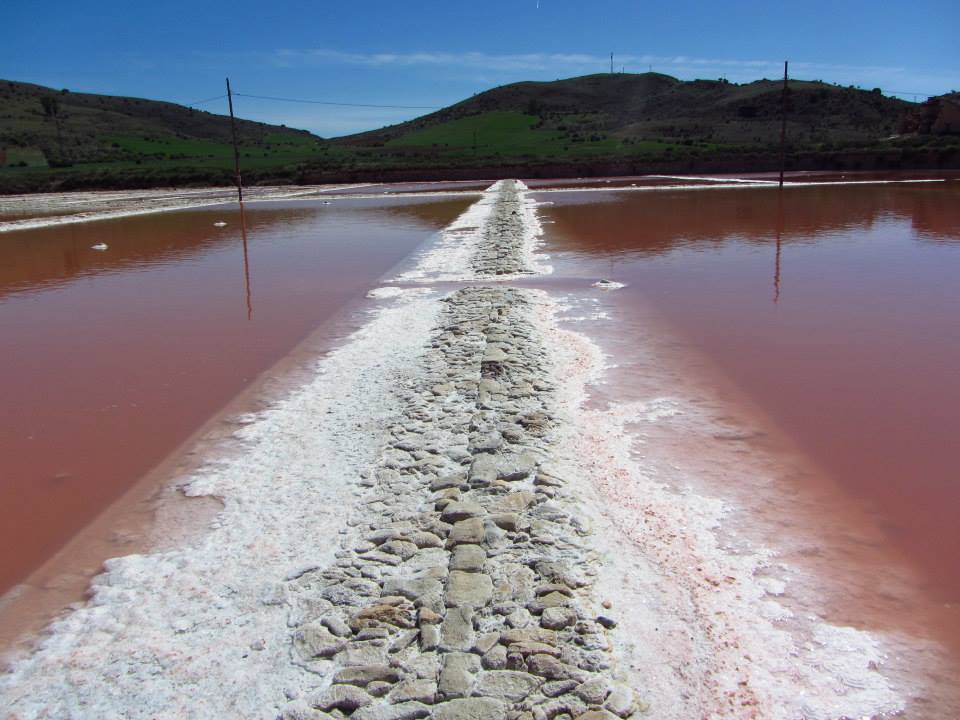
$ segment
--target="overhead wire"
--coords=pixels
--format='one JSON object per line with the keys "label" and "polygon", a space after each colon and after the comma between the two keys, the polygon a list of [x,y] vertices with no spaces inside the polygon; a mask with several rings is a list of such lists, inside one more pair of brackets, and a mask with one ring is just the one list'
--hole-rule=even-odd
{"label": "overhead wire", "polygon": [[424,106],[381,104],[351,103],[278,97],[270,96],[265,96],[234,92],[233,96],[263,100],[312,104],[346,107],[374,108],[389,109],[409,109],[430,110],[441,109],[440,106]]}

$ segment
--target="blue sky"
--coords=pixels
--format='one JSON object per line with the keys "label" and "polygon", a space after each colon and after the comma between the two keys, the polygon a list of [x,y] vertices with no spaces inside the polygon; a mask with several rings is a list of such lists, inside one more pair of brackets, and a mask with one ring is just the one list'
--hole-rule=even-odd
{"label": "blue sky", "polygon": [[[906,93],[937,94],[960,88],[960,0],[919,0],[891,3],[840,0],[793,3],[727,1],[723,3],[543,0],[432,1],[276,2],[89,1],[84,2],[5,0],[0,6],[0,77],[73,90],[137,96],[187,103],[221,94],[228,74],[235,90],[246,94],[377,105],[443,106],[495,86],[526,79],[547,80],[609,70],[609,52],[615,52],[615,66],[632,73],[651,69],[685,79],[725,77],[738,83],[782,74],[782,60],[790,59],[792,76]],[[299,127],[330,136],[374,128],[424,114],[421,109],[344,107],[266,101],[240,97],[235,104],[240,116]],[[200,106],[211,111],[226,112],[224,99]]]}

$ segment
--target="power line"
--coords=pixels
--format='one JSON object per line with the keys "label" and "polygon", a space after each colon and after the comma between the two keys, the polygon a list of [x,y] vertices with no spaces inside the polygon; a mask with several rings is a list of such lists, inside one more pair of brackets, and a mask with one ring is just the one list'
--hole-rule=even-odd
{"label": "power line", "polygon": [[215,97],[208,98],[206,99],[184,104],[185,106],[189,107],[203,104],[217,100],[227,97],[227,94],[222,94]]}
{"label": "power line", "polygon": [[277,97],[267,96],[263,96],[233,92],[234,96],[241,97],[264,100],[334,106],[349,107],[376,108],[397,109],[411,109],[430,110],[441,109],[440,106],[421,106],[399,105],[374,104],[349,103]]}

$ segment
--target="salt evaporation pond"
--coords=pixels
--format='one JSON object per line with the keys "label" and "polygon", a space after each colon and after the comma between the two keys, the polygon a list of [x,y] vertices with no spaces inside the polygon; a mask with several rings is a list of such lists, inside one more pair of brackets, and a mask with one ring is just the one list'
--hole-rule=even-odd
{"label": "salt evaporation pond", "polygon": [[[777,601],[797,614],[876,632],[886,640],[887,672],[912,693],[908,717],[941,717],[959,712],[956,677],[960,676],[960,485],[954,449],[960,421],[960,282],[960,189],[950,180],[945,183],[890,184],[789,188],[780,194],[775,187],[638,192],[608,191],[538,192],[554,274],[549,283],[566,301],[570,325],[600,343],[608,368],[589,392],[595,420],[612,420],[627,430],[636,466],[678,493],[699,493],[728,504],[717,535],[733,554],[744,544],[772,549],[775,555],[757,574],[769,577]],[[597,278],[611,279],[613,291],[590,287]]]}
{"label": "salt evaporation pond", "polygon": [[[651,717],[670,719],[709,713],[701,701],[736,675],[776,708],[779,699],[811,718],[840,717],[831,708],[861,708],[867,714],[903,703],[910,718],[939,718],[960,714],[955,677],[960,676],[960,481],[950,454],[960,417],[960,325],[954,321],[960,305],[960,196],[956,182],[774,188],[768,179],[657,177],[529,182],[545,234],[534,265],[545,274],[510,283],[542,288],[562,307],[561,324],[569,331],[572,389],[585,380],[587,399],[569,449],[586,467],[584,479],[605,505],[596,518],[609,563],[604,587],[622,612],[620,633],[634,642],[628,654],[650,678]],[[236,210],[221,207],[21,232],[0,237],[0,331],[9,349],[4,354],[2,531],[4,586],[19,581],[152,468],[155,484],[171,477],[170,453],[268,368],[280,380],[302,363],[287,354],[311,333],[314,341],[298,360],[329,348],[364,323],[365,294],[384,280],[394,281],[378,298],[430,285],[440,293],[461,283],[456,234],[476,225],[469,207],[482,183],[367,186],[370,197],[255,204],[247,207],[247,264]],[[388,314],[342,361],[378,351],[384,337],[397,337],[397,369],[413,354],[429,319],[400,337]],[[410,254],[460,215],[439,254]],[[34,593],[56,593],[63,563],[35,582]],[[389,196],[447,189],[471,193],[457,198]],[[125,535],[114,532],[113,553],[125,552]],[[396,314],[412,324],[417,309]]]}
{"label": "salt evaporation pond", "polygon": [[[312,350],[324,350],[358,322],[349,315],[380,277],[466,207],[471,198],[378,198],[256,203],[246,207],[247,266],[237,205],[163,213],[0,234],[0,371],[3,402],[0,406],[0,596],[31,574],[221,408],[310,334],[320,331]],[[136,549],[141,529],[129,515],[104,529],[97,549],[80,548],[80,568],[76,554],[30,578],[30,587],[53,600],[72,599],[104,558]],[[3,638],[9,641],[24,622],[4,622]],[[104,252],[91,248],[105,242]]]}

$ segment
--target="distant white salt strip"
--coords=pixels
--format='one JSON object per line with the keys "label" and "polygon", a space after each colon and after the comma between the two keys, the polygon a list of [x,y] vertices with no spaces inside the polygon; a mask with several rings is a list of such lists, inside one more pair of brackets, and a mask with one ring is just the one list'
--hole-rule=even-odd
{"label": "distant white salt strip", "polygon": [[[81,193],[41,194],[0,197],[0,212],[56,212],[69,209],[69,214],[40,216],[16,220],[0,221],[0,233],[142,215],[234,203],[236,190],[227,188],[206,188],[196,190],[168,191],[87,192]],[[366,187],[368,183],[327,187],[262,187],[245,189],[245,204],[269,201],[313,198],[320,194],[346,189]]]}
{"label": "distant white salt strip", "polygon": [[[538,188],[532,191],[538,194],[573,192],[600,192],[604,193],[635,192],[692,191],[709,191],[721,189],[778,189],[778,182],[762,183],[727,180],[708,184],[659,185],[655,186],[618,186],[612,187],[582,186]],[[872,180],[836,181],[795,181],[785,182],[783,189],[803,187],[861,185],[912,184],[923,183],[941,183],[947,180],[942,178],[934,179]]]}
{"label": "distant white salt strip", "polygon": [[[796,617],[778,600],[790,583],[783,577],[770,576],[771,553],[761,548],[727,547],[719,536],[727,509],[721,501],[691,492],[683,476],[666,477],[662,468],[636,452],[649,428],[665,423],[690,423],[682,427],[694,437],[716,431],[697,415],[699,405],[669,396],[597,411],[584,408],[588,384],[602,382],[606,362],[599,348],[583,335],[560,328],[557,319],[559,304],[544,293],[538,309],[540,330],[555,361],[557,377],[566,379],[559,392],[570,426],[560,443],[567,476],[576,484],[573,489],[594,529],[592,542],[603,558],[598,586],[601,597],[613,601],[610,613],[620,622],[612,635],[622,673],[650,703],[649,720],[754,718],[758,720],[828,720],[885,716],[901,712],[904,703],[881,673],[885,658],[876,638],[860,630],[829,625],[816,617]],[[744,457],[739,472],[755,471]],[[666,467],[677,468],[683,459],[673,458]]]}
{"label": "distant white salt strip", "polygon": [[[472,265],[472,260],[484,238],[484,228],[491,218],[495,202],[503,184],[508,181],[501,180],[490,186],[481,197],[440,233],[436,239],[421,253],[412,269],[400,274],[396,279],[403,282],[458,282],[482,279],[488,281],[507,281],[526,276],[521,274],[508,274],[492,276],[481,276],[476,274]],[[526,264],[536,274],[549,274],[553,269],[544,261],[549,257],[537,251],[543,232],[536,209],[538,203],[533,200],[526,185],[519,181],[514,181],[520,194],[521,202],[520,213],[524,229],[524,259]]]}
{"label": "distant white salt strip", "polygon": [[592,286],[602,290],[613,290],[625,288],[626,284],[621,282],[604,279],[593,283]]}
{"label": "distant white salt strip", "polygon": [[671,175],[649,175],[648,178],[658,178],[678,180],[684,180],[710,182],[765,184],[771,183],[778,184],[778,180],[751,179],[747,178],[712,177],[698,176]]}
{"label": "distant white salt strip", "polygon": [[309,600],[292,595],[283,581],[313,567],[331,564],[339,535],[355,502],[360,473],[374,458],[387,423],[400,410],[396,392],[417,362],[436,317],[438,301],[407,293],[374,313],[371,322],[318,364],[316,377],[268,410],[239,418],[235,435],[238,446],[186,481],[187,495],[220,497],[225,505],[211,532],[193,545],[168,552],[128,556],[107,561],[105,573],[94,579],[90,603],[54,623],[37,653],[15,662],[10,673],[0,676],[0,707],[4,718],[88,720],[92,718],[124,718],[128,720],[199,718],[277,718],[279,708],[317,682],[317,677],[291,662],[288,621],[302,613]]}

